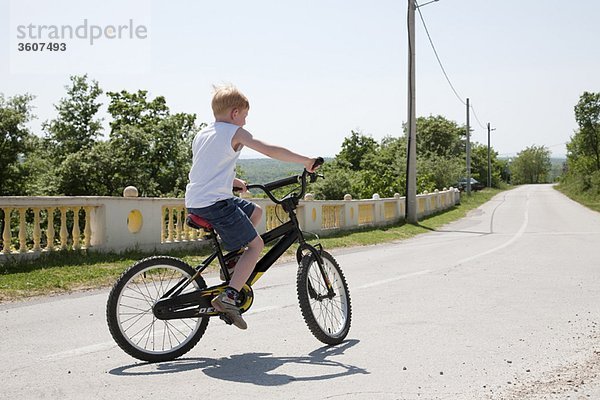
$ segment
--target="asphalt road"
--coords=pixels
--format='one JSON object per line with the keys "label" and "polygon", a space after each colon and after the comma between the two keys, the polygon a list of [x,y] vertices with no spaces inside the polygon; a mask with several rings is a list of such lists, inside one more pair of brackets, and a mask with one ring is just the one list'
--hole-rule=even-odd
{"label": "asphalt road", "polygon": [[574,203],[548,185],[520,187],[500,194],[465,218],[438,230],[406,241],[333,252],[347,276],[353,305],[353,323],[346,343],[329,348],[314,339],[301,318],[295,294],[295,264],[286,264],[273,268],[255,287],[255,303],[247,315],[248,331],[241,331],[212,319],[205,336],[193,350],[177,361],[154,364],[138,363],[115,346],[105,322],[106,290],[0,305],[0,399],[228,399],[241,396],[256,399],[600,399],[600,215]]}

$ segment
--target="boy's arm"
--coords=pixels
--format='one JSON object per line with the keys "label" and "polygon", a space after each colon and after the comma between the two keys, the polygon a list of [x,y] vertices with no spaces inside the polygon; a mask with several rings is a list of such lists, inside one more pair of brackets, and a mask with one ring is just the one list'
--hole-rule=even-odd
{"label": "boy's arm", "polygon": [[239,128],[232,139],[232,146],[235,150],[241,145],[246,146],[267,156],[281,161],[298,163],[303,164],[306,169],[310,172],[313,172],[313,166],[316,160],[315,158],[306,157],[279,146],[268,144],[253,137],[249,132],[242,128]]}

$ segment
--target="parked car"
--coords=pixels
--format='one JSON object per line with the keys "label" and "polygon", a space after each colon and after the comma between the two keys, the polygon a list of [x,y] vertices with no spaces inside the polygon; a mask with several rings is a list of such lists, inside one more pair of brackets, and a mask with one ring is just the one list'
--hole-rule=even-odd
{"label": "parked car", "polygon": [[[473,191],[477,191],[482,189],[486,186],[482,183],[473,178],[471,178],[471,190]],[[467,187],[467,178],[461,178],[457,184],[456,187],[461,191],[465,191]]]}

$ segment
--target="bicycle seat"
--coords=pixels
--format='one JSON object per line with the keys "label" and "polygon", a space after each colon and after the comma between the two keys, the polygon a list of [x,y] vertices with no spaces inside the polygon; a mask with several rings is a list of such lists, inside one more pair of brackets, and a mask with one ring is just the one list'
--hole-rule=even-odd
{"label": "bicycle seat", "polygon": [[186,220],[186,224],[191,227],[195,229],[197,229],[212,230],[213,228],[212,224],[203,218],[191,213],[187,216]]}

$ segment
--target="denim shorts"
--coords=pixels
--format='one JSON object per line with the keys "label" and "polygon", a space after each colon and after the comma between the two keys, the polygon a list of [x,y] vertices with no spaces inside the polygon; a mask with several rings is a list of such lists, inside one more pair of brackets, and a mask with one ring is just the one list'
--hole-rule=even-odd
{"label": "denim shorts", "polygon": [[244,247],[258,236],[258,234],[249,217],[251,216],[256,206],[253,203],[238,197],[233,197],[228,199],[219,201],[211,206],[200,208],[188,208],[188,212],[199,216],[205,219],[212,224],[215,230],[222,239],[223,248],[228,251],[233,251]]}

